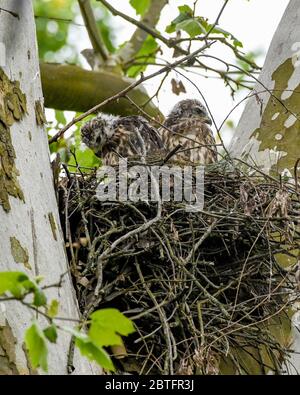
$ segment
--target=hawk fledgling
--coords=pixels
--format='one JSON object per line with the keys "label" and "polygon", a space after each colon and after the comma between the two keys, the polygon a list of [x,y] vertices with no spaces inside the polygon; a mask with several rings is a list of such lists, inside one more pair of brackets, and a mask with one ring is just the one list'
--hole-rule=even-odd
{"label": "hawk fledgling", "polygon": [[133,116],[121,117],[100,113],[97,117],[86,123],[81,129],[82,141],[90,148],[94,151],[96,155],[102,158],[106,164],[113,165],[117,163],[119,157],[125,158],[136,155],[143,155],[145,150],[147,155],[163,148],[162,141],[156,129],[151,126],[147,120],[140,116]]}
{"label": "hawk fledgling", "polygon": [[203,164],[209,164],[217,161],[217,156],[216,143],[211,130],[210,126],[212,123],[207,111],[200,101],[193,99],[185,99],[176,104],[164,122],[164,126],[170,130],[161,127],[160,132],[164,144],[168,151],[172,151],[179,143],[182,147],[174,156],[175,159],[182,159]]}

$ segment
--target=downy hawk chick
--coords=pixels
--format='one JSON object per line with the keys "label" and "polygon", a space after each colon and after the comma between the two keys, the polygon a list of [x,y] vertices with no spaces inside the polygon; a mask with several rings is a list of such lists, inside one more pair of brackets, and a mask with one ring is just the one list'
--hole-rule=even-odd
{"label": "downy hawk chick", "polygon": [[161,127],[159,131],[164,144],[168,151],[171,151],[180,144],[182,147],[174,156],[175,159],[181,159],[202,164],[209,164],[217,161],[217,156],[216,143],[210,126],[212,122],[205,107],[200,101],[193,99],[186,99],[177,103],[167,117],[164,123],[165,128]]}
{"label": "downy hawk chick", "polygon": [[151,154],[159,150],[163,149],[163,144],[158,132],[155,128],[151,126],[147,120],[140,116],[131,116],[123,117],[99,113],[95,118],[87,122],[81,129],[82,141],[90,148],[94,151],[96,155],[102,158],[105,164],[114,165],[118,163],[118,157],[126,158],[137,155]]}

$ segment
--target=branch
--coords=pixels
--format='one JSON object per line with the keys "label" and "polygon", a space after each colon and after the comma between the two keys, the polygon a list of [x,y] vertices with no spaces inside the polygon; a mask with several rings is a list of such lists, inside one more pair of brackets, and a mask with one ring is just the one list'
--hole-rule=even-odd
{"label": "branch", "polygon": [[[229,43],[225,37],[211,36],[210,35],[210,40],[216,40],[221,42],[232,50],[237,58],[242,61],[246,63],[254,70],[260,70],[263,69],[259,66],[253,61],[249,59],[244,55],[233,45]],[[204,41],[206,36],[196,36],[198,37],[190,38],[184,38],[176,39],[176,43],[186,42],[187,41],[191,42],[196,41]]]}
{"label": "branch", "polygon": [[178,46],[175,41],[166,37],[159,33],[154,29],[141,21],[139,21],[119,11],[113,7],[105,0],[96,0],[102,3],[113,15],[118,16],[119,16],[130,23],[134,25],[148,34],[164,43],[164,44],[170,48],[174,48],[178,50],[179,52],[184,54],[188,54],[188,51],[185,50]]}
{"label": "branch", "polygon": [[[130,86],[132,80],[127,78],[125,79],[118,75],[104,71],[98,72],[85,70],[77,66],[42,63],[40,65],[43,92],[45,101],[45,106],[61,110],[67,110],[79,112],[84,112],[95,106],[101,102]],[[110,113],[121,115],[132,115],[136,113],[126,99],[121,99],[117,102],[109,102],[103,107],[103,111]],[[140,87],[132,90],[130,96],[133,101],[137,103],[143,103],[150,99],[144,88]],[[156,117],[161,115],[160,111],[150,102],[146,107],[146,112],[150,115]]]}
{"label": "branch", "polygon": [[[103,107],[118,99],[123,98],[127,93],[131,91],[142,83],[163,73],[173,69],[179,65],[185,62],[190,61],[206,49],[215,43],[215,40],[206,44],[197,50],[175,62],[174,62],[147,76],[142,75],[140,79],[134,82],[121,91],[98,104],[79,116],[75,118],[71,121],[54,136],[49,140],[49,144],[50,144],[56,141],[72,126],[86,117],[98,111]],[[55,96],[55,89],[52,88],[53,95]],[[73,67],[71,66],[62,66],[65,67]],[[99,74],[98,72],[94,74]]]}
{"label": "branch", "polygon": [[[126,57],[123,56],[123,61],[124,63],[130,60],[134,55],[138,53],[148,35],[147,31],[139,27],[135,31],[126,45],[122,52],[126,54]],[[147,26],[154,29],[158,22],[160,17],[161,11],[168,2],[168,0],[152,0],[149,8],[141,20],[140,23]]]}
{"label": "branch", "polygon": [[225,0],[224,3],[221,8],[219,12],[215,21],[207,33],[206,32],[205,39],[207,39],[208,38],[210,34],[219,23],[219,21],[229,1],[230,0]]}
{"label": "branch", "polygon": [[100,54],[103,60],[106,61],[108,58],[108,52],[106,47],[103,41],[99,30],[97,26],[96,22],[91,5],[89,0],[78,0],[81,13],[84,20],[85,24],[91,43],[96,54]]}

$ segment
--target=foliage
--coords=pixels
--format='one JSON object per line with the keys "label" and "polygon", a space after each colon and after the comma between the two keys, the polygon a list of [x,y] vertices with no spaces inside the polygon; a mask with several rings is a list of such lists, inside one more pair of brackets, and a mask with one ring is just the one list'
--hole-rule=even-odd
{"label": "foliage", "polygon": [[[149,65],[164,64],[170,60],[164,60],[164,52],[167,46],[174,48],[173,57],[178,57],[191,52],[194,47],[203,45],[203,41],[214,39],[231,51],[236,61],[237,69],[225,63],[215,67],[211,66],[209,59],[201,58],[201,62],[197,59],[182,67],[196,73],[200,68],[207,77],[215,77],[223,79],[233,95],[236,90],[251,86],[249,78],[245,79],[245,74],[250,75],[256,68],[255,61],[256,53],[246,54],[242,52],[243,45],[241,41],[215,21],[211,21],[199,14],[195,2],[194,9],[184,2],[169,2],[169,6],[178,6],[178,16],[164,27],[164,33],[159,32],[155,26],[149,26],[158,34],[154,35],[148,33],[141,43],[138,39],[131,48],[129,37],[120,38],[117,21],[112,13],[99,1],[93,1],[91,4],[95,21],[99,31],[103,46],[108,55],[108,60],[100,59],[98,66],[113,72],[122,73],[125,77],[137,78],[147,71]],[[77,0],[35,0],[34,4],[39,52],[41,60],[62,63],[66,62],[82,65],[83,59],[79,52],[79,48],[73,36],[79,37],[83,36],[88,28],[82,20]],[[51,153],[60,155],[61,161],[71,166],[71,171],[75,167],[94,167],[100,164],[99,159],[81,143],[80,134],[80,124],[77,124],[73,134],[60,138],[59,142],[51,144]],[[151,11],[152,0],[127,0],[136,13],[135,19],[147,25]],[[50,137],[67,124],[64,112],[55,110],[55,121],[48,128]],[[165,79],[157,90],[157,97]],[[76,151],[77,164],[74,157]],[[142,20],[147,13],[147,19]],[[121,7],[116,6],[117,12]],[[215,55],[212,47],[211,54]]]}
{"label": "foliage", "polygon": [[147,69],[147,65],[151,63],[155,63],[155,59],[157,51],[159,48],[159,46],[157,42],[152,36],[148,35],[147,39],[144,42],[141,48],[136,55],[136,60],[141,64],[129,67],[126,71],[128,77],[134,78],[138,76],[141,72],[143,72]]}
{"label": "foliage", "polygon": [[[99,166],[100,162],[100,158],[96,157],[93,151],[83,145],[81,141],[80,130],[82,123],[80,122],[75,125],[75,129],[72,136],[68,138],[63,138],[56,142],[50,145],[50,150],[51,154],[55,153],[60,155],[60,160],[65,163],[69,165],[72,169],[80,166],[84,172],[87,168],[91,168]],[[58,130],[66,125],[67,121],[65,116],[65,112],[61,111],[55,110],[55,120],[47,125],[47,131],[49,137]],[[79,116],[78,112],[75,116]],[[90,118],[86,118],[85,121],[89,119]],[[76,155],[76,161],[75,158],[75,153]]]}
{"label": "foliage", "polygon": [[31,364],[33,368],[41,367],[44,371],[48,371],[48,365],[47,360],[48,352],[47,343],[47,339],[44,333],[40,328],[37,322],[34,322],[31,327],[27,329],[25,336],[25,343],[28,351]]}
{"label": "foliage", "polygon": [[148,10],[151,3],[151,0],[130,0],[130,5],[135,9],[137,14],[143,16],[147,11]]}
{"label": "foliage", "polygon": [[[41,60],[53,62],[67,63],[72,63],[81,64],[81,59],[78,53],[77,47],[71,37],[75,29],[77,34],[83,34],[85,28],[84,24],[78,21],[80,13],[77,0],[34,0],[34,8],[39,54]],[[114,38],[114,33],[111,28],[108,12],[98,3],[94,3],[93,6],[95,13],[96,22],[106,46],[111,53],[115,51]]]}
{"label": "foliage", "polygon": [[[75,18],[74,4],[74,0],[64,0],[66,1],[56,0],[48,1],[42,0],[34,1],[34,7],[38,44],[39,54],[40,58],[49,61],[63,61],[76,62],[77,58],[76,50],[75,46],[70,43],[69,38],[70,21],[71,21]],[[69,54],[69,56],[64,56],[64,52]]]}
{"label": "foliage", "polygon": [[[114,371],[114,367],[111,359],[104,347],[114,346],[122,344],[121,336],[127,336],[135,331],[132,322],[116,309],[104,309],[93,312],[87,322],[89,328],[87,333],[84,332],[80,325],[76,329],[65,326],[62,327],[56,324],[55,320],[59,319],[58,315],[59,303],[56,299],[48,301],[44,288],[39,286],[42,277],[31,279],[25,273],[19,272],[0,272],[0,295],[4,296],[0,300],[1,301],[11,300],[13,299],[18,300],[24,305],[45,317],[49,324],[46,328],[42,329],[39,323],[34,319],[31,326],[26,330],[25,337],[25,342],[31,364],[34,369],[40,367],[45,371],[49,370],[47,361],[48,353],[48,342],[53,343],[57,342],[58,334],[58,330],[64,331],[70,333],[74,336],[75,343],[82,355],[96,362],[102,367],[110,371]],[[30,295],[34,297],[31,302],[24,301]]]}
{"label": "foliage", "polygon": [[166,29],[166,32],[171,33],[182,30],[184,31],[192,38],[202,34],[206,34],[209,32],[212,34],[221,34],[224,38],[232,40],[235,47],[243,47],[242,43],[238,40],[229,32],[219,27],[209,23],[207,18],[194,16],[193,10],[189,6],[185,5],[183,6],[178,6],[179,14],[171,23]]}

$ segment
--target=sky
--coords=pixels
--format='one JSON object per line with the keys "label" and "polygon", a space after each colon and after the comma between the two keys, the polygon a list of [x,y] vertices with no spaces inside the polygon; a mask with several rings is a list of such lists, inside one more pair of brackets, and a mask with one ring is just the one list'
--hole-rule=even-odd
{"label": "sky", "polygon": [[[270,43],[289,0],[230,0],[220,20],[220,26],[224,29],[229,31],[244,44],[243,52],[256,51],[262,54],[258,57],[257,63],[262,66]],[[188,76],[204,96],[216,123],[218,127],[227,116],[237,102],[247,95],[247,91],[243,90],[232,99],[230,89],[225,87],[224,82],[215,78],[205,78],[198,75],[189,73]],[[165,82],[160,92],[158,106],[163,113],[167,114],[176,102],[185,98],[201,98],[196,88],[185,79],[178,75],[173,73]],[[164,8],[157,28],[163,33],[165,28],[178,14],[177,6],[185,4],[193,6],[194,0],[169,0],[169,4]],[[197,14],[209,18],[209,22],[214,22],[224,0],[197,0]],[[119,17],[114,17],[113,21],[117,32],[116,39],[116,44],[120,44],[130,37],[135,28],[130,24]],[[79,52],[83,49],[90,47],[87,35],[81,29],[77,32],[75,27],[71,39],[78,47]],[[137,19],[134,9],[130,6],[128,1],[113,0],[109,2],[116,8]],[[172,93],[170,81],[172,77],[182,80],[188,93],[177,96]],[[161,81],[161,77],[148,81],[145,86],[149,93],[153,94]],[[222,46],[217,46],[215,52],[220,59],[235,60]],[[230,117],[234,124],[237,124],[243,109],[244,104],[239,106]],[[229,144],[232,133],[225,125],[222,133],[225,144]],[[172,53],[170,49],[163,47],[163,58],[167,61],[171,61]],[[158,67],[152,66],[147,68],[147,74],[156,71]]]}

